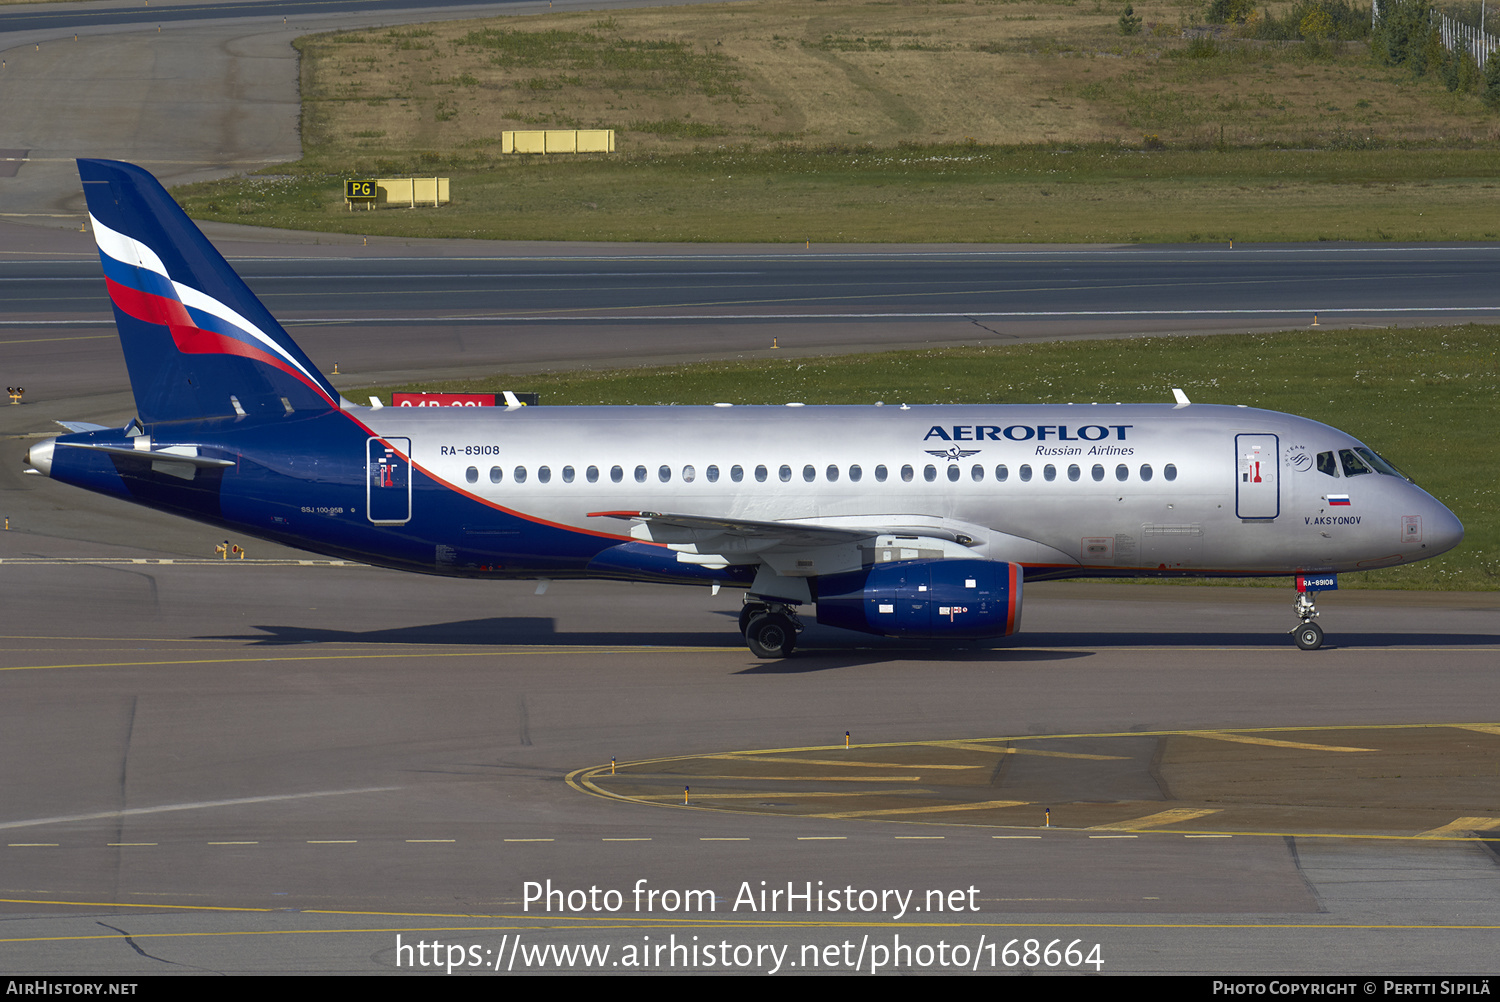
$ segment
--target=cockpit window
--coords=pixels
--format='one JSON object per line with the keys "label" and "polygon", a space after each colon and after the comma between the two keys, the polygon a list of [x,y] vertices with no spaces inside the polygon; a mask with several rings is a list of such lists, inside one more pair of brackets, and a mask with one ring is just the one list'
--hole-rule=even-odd
{"label": "cockpit window", "polygon": [[1317,470],[1321,473],[1331,477],[1338,477],[1337,465],[1333,451],[1328,451],[1317,454],[1316,462]]}
{"label": "cockpit window", "polygon": [[1358,447],[1355,451],[1362,457],[1380,474],[1399,477],[1410,482],[1411,479],[1374,451],[1364,447]]}
{"label": "cockpit window", "polygon": [[1344,477],[1352,477],[1373,473],[1372,469],[1351,449],[1338,450],[1342,466]]}

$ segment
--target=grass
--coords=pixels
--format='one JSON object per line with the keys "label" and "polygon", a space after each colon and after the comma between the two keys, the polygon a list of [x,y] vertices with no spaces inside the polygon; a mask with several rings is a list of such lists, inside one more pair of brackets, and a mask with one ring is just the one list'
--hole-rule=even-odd
{"label": "grass", "polygon": [[[743,4],[618,10],[610,15],[560,14],[333,33],[301,38],[304,159],[265,178],[189,186],[176,192],[197,218],[294,228],[390,235],[532,239],[792,242],[909,241],[1500,240],[1493,212],[1500,119],[1475,98],[1373,63],[1363,43],[1291,44],[1182,38],[1197,4],[1138,3],[1146,28],[1139,37],[1118,35],[1118,10],[1103,3],[887,0],[755,0]],[[453,178],[454,204],[440,209],[348,213],[341,199],[342,177],[442,174]],[[499,153],[502,130],[540,127],[616,129],[616,155],[506,156]]]}
{"label": "grass", "polygon": [[1456,551],[1412,565],[1346,576],[1340,587],[1476,590],[1500,590],[1500,507],[1493,470],[1494,443],[1500,435],[1500,412],[1492,405],[1500,388],[1500,325],[1472,325],[1459,327],[1293,332],[1279,334],[1049,343],[808,359],[763,358],[745,361],[600,373],[564,373],[523,378],[495,376],[457,382],[373,388],[350,396],[407,391],[493,392],[507,388],[539,391],[544,405],[766,403],[853,404],[876,402],[927,404],[1169,401],[1172,387],[1182,387],[1194,402],[1245,405],[1295,413],[1336,426],[1371,445],[1454,511],[1466,526],[1466,539]]}
{"label": "grass", "polygon": [[[1500,161],[1490,150],[1171,150],[1146,152],[1103,145],[1083,148],[989,147],[976,145],[895,149],[774,147],[764,150],[742,147],[618,158],[516,158],[494,165],[452,171],[455,204],[438,209],[346,212],[339,177],[316,170],[201,184],[173,192],[195,218],[371,235],[539,240],[814,242],[1068,242],[1087,243],[1336,240],[1383,241],[1483,240],[1500,238],[1495,208]],[[414,156],[408,172],[432,175],[446,168]]]}

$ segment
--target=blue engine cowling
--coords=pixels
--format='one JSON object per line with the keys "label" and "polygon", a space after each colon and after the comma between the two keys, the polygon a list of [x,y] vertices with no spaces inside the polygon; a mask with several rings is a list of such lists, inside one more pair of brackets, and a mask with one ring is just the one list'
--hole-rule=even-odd
{"label": "blue engine cowling", "polygon": [[914,638],[986,638],[1012,635],[1019,628],[1023,571],[1018,564],[983,560],[947,560],[887,562],[846,574],[824,576],[815,580],[818,623],[884,636]]}

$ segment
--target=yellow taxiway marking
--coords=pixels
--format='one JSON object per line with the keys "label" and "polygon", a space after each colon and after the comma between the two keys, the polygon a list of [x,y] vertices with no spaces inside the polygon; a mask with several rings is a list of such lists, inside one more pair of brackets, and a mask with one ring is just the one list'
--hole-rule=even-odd
{"label": "yellow taxiway marking", "polygon": [[1422,838],[1443,838],[1452,833],[1466,831],[1489,831],[1500,827],[1500,818],[1474,816],[1470,817],[1461,817],[1447,824],[1422,833],[1415,837]]}
{"label": "yellow taxiway marking", "polygon": [[941,747],[1006,755],[1015,754],[1057,758],[1102,761],[1124,761],[1129,756],[1123,756],[1005,747],[1001,747],[973,741],[943,742],[919,742],[923,745],[935,745]]}
{"label": "yellow taxiway marking", "polygon": [[[919,782],[922,778],[918,776],[835,776],[817,775],[799,776],[733,775],[698,775],[685,773],[667,778],[689,780],[696,782],[712,780],[738,780],[792,782],[858,782],[862,783],[883,782]],[[614,779],[632,779],[630,774],[615,774]],[[595,778],[603,780],[611,777],[601,776]],[[651,778],[661,779],[660,775]]]}
{"label": "yellow taxiway marking", "polygon": [[834,819],[903,815],[930,814],[974,810],[1001,809],[1022,806],[1026,806],[1028,802],[1008,800],[962,804],[949,804],[932,806],[879,809],[809,815],[815,817]]}
{"label": "yellow taxiway marking", "polygon": [[1451,726],[1458,728],[1477,732],[1487,734],[1500,736],[1500,724],[1460,724]]}
{"label": "yellow taxiway marking", "polygon": [[143,842],[141,843],[106,843],[106,847],[145,847],[156,846],[159,844],[154,842],[148,843]]}
{"label": "yellow taxiway marking", "polygon": [[737,649],[710,647],[675,647],[669,648],[642,646],[598,647],[551,647],[535,646],[455,652],[426,650],[384,654],[351,652],[331,655],[275,656],[148,661],[0,666],[0,671],[177,666],[215,664],[292,662],[342,660],[356,657],[362,660],[426,658],[466,658],[548,654],[621,654],[669,651],[676,653],[738,653]]}
{"label": "yellow taxiway marking", "polygon": [[1131,820],[1091,826],[1088,830],[1099,831],[1130,830],[1182,823],[1221,812],[1221,809],[1170,809]]}
{"label": "yellow taxiway marking", "polygon": [[765,758],[753,753],[728,753],[697,756],[702,759],[753,761],[766,764],[792,764],[822,766],[905,769],[962,770],[983,768],[977,765],[929,764],[909,764],[823,759],[785,758]]}
{"label": "yellow taxiway marking", "polygon": [[1222,741],[1262,746],[1314,751],[1323,751],[1345,753],[1365,753],[1374,752],[1378,749],[1360,747],[1328,745],[1289,741],[1221,731],[1185,731],[1180,733],[1184,735]]}
{"label": "yellow taxiway marking", "polygon": [[[855,792],[843,791],[803,792],[762,791],[751,793],[700,793],[694,797],[701,800],[739,799],[787,799],[804,798],[811,799],[853,797],[860,798],[885,795],[885,791],[859,791]],[[641,795],[631,798],[643,801],[681,801],[681,793]]]}
{"label": "yellow taxiway marking", "polygon": [[[659,918],[492,915],[488,923],[475,922],[472,914],[310,909],[301,909],[297,915],[439,920],[458,920],[464,924],[445,926],[401,926],[360,928],[239,930],[207,932],[131,932],[132,939],[327,934],[388,934],[398,932],[473,932],[573,928],[676,928],[687,927],[744,928],[919,928],[1180,929],[1267,931],[1294,929],[1314,931],[1383,930],[1490,932],[1500,930],[1500,924],[1426,924],[1320,923],[1049,922],[1036,920],[999,922],[893,922],[886,920],[709,919],[699,916],[679,919]],[[57,907],[143,909],[254,914],[286,914],[285,908],[275,908],[164,903],[69,901],[42,899],[0,899],[0,904],[37,905]],[[119,940],[118,933],[4,938],[1,943]],[[804,837],[807,841],[828,837]]]}

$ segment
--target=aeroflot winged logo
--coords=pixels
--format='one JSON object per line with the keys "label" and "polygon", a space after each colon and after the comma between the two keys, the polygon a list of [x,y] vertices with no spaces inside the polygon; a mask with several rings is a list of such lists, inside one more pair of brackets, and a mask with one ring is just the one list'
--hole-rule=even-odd
{"label": "aeroflot winged logo", "polygon": [[201,291],[173,280],[159,256],[146,244],[106,226],[91,214],[90,220],[99,250],[111,299],[118,309],[137,320],[167,327],[178,350],[188,354],[231,354],[274,366],[303,382],[336,407],[336,394],[324,382],[261,329],[228,306]]}

